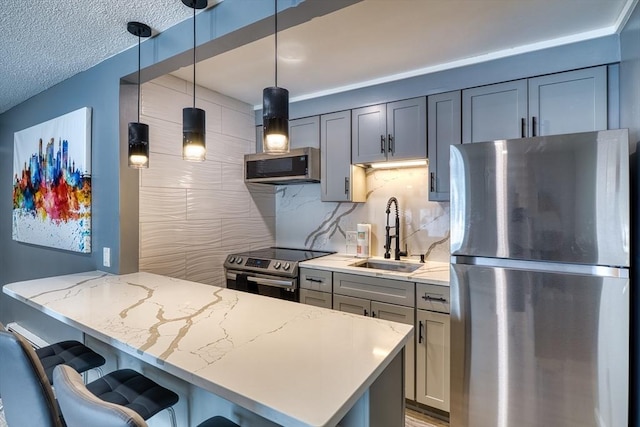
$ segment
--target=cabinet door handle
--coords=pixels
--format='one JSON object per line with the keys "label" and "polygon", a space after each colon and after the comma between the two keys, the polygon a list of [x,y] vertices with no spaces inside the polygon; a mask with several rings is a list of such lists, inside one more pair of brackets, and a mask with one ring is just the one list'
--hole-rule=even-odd
{"label": "cabinet door handle", "polygon": [[434,172],[430,172],[430,190],[431,192],[435,192],[435,174]]}
{"label": "cabinet door handle", "polygon": [[349,191],[349,178],[347,177],[345,177],[344,182],[345,182],[345,186],[344,189],[345,195],[348,195]]}
{"label": "cabinet door handle", "polygon": [[394,137],[390,134],[388,134],[388,152],[392,154],[393,155],[395,151]]}
{"label": "cabinet door handle", "polygon": [[374,312],[372,309],[371,315],[374,319],[376,316],[375,310]]}
{"label": "cabinet door handle", "polygon": [[385,154],[385,136],[383,135],[381,135],[380,144],[380,149],[382,154]]}
{"label": "cabinet door handle", "polygon": [[322,279],[318,279],[310,277],[307,277],[306,280],[311,282],[318,283],[322,283],[323,281]]}
{"label": "cabinet door handle", "polygon": [[524,138],[526,137],[526,120],[525,118],[521,118],[521,137]]}
{"label": "cabinet door handle", "polygon": [[423,341],[423,330],[424,326],[423,321],[419,321],[419,333],[418,342],[420,345]]}
{"label": "cabinet door handle", "polygon": [[424,299],[426,301],[433,301],[446,303],[447,301],[445,298],[441,297],[433,297],[426,294],[420,298]]}
{"label": "cabinet door handle", "polygon": [[532,118],[532,136],[537,136],[537,119],[534,115]]}
{"label": "cabinet door handle", "polygon": [[365,308],[364,310],[364,316],[368,316],[369,314],[367,310]]}

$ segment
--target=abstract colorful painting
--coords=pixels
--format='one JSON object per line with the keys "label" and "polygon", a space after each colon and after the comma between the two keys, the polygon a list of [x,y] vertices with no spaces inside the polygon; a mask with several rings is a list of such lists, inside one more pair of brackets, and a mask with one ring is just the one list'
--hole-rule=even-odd
{"label": "abstract colorful painting", "polygon": [[85,253],[91,253],[91,108],[82,108],[54,119],[14,133],[13,224],[12,236],[16,241]]}

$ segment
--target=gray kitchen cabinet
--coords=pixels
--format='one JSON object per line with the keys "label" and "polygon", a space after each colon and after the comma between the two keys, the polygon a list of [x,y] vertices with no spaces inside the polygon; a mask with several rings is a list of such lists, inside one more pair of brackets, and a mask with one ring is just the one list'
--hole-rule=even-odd
{"label": "gray kitchen cabinet", "polygon": [[[333,293],[333,306],[335,310],[387,320],[405,324],[414,325],[414,311],[413,307],[408,307],[374,301],[368,299],[341,295]],[[415,401],[415,341],[412,336],[405,348],[405,398]]]}
{"label": "gray kitchen cabinet", "polygon": [[428,96],[427,100],[428,108],[428,151],[430,182],[429,201],[449,201],[449,146],[462,143],[461,132],[461,90]]}
{"label": "gray kitchen cabinet", "polygon": [[607,129],[607,66],[601,66],[528,79],[529,103],[529,127],[531,131],[529,136],[539,136],[601,130]]}
{"label": "gray kitchen cabinet", "polygon": [[426,97],[419,97],[410,99],[360,108],[352,110],[352,164],[367,164],[385,161],[394,161],[426,158],[427,145],[426,140]]}
{"label": "gray kitchen cabinet", "polygon": [[289,122],[289,129],[290,149],[309,147],[320,148],[320,119],[319,115],[291,120]]}
{"label": "gray kitchen cabinet", "polygon": [[334,294],[356,297],[410,307],[415,307],[415,284],[411,282],[360,275],[335,272],[333,275],[333,288]]}
{"label": "gray kitchen cabinet", "polygon": [[300,302],[305,304],[328,308],[332,308],[332,272],[330,271],[305,268],[300,268],[299,274],[300,294]]}
{"label": "gray kitchen cabinet", "polygon": [[299,293],[300,297],[300,302],[304,304],[309,305],[332,309],[332,297],[331,293],[320,292],[307,289],[300,289]]}
{"label": "gray kitchen cabinet", "polygon": [[344,111],[320,116],[321,177],[321,200],[336,202],[366,202],[366,177],[364,168],[351,164],[351,111]]}
{"label": "gray kitchen cabinet", "polygon": [[422,310],[417,310],[417,321],[418,325],[416,333],[418,337],[416,351],[416,401],[423,404],[448,412],[450,411],[450,318],[448,314],[439,313]]}
{"label": "gray kitchen cabinet", "polygon": [[[303,118],[291,120],[289,122],[289,137],[290,149],[307,147],[320,148],[320,116],[312,116]],[[263,126],[256,126],[256,152],[258,153],[263,152]]]}
{"label": "gray kitchen cabinet", "polygon": [[416,286],[416,391],[416,401],[449,413],[450,407],[450,291],[450,287],[419,283]]}
{"label": "gray kitchen cabinet", "polygon": [[[333,308],[337,310],[366,316],[375,317],[407,324],[415,325],[414,317],[415,309],[415,283],[404,281],[341,273],[336,272],[333,276],[334,281]],[[405,398],[415,401],[415,342],[413,334],[405,349]]]}
{"label": "gray kitchen cabinet", "polygon": [[527,79],[514,81],[467,89],[462,91],[462,142],[467,143],[518,138],[526,136],[526,123],[528,115],[527,108]]}
{"label": "gray kitchen cabinet", "polygon": [[607,105],[607,66],[595,67],[468,89],[462,92],[463,143],[546,135],[601,130],[607,129],[608,114]]}

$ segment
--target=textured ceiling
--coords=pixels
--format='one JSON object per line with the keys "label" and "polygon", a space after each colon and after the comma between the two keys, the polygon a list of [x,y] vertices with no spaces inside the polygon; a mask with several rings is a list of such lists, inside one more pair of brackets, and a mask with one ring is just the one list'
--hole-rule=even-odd
{"label": "textured ceiling", "polygon": [[[279,33],[280,55],[279,82],[289,89],[293,100],[352,88],[542,48],[615,33],[638,0],[365,0],[354,5]],[[180,0],[41,0],[3,0],[0,15],[0,113],[52,86],[136,44],[138,40],[126,31],[127,21],[146,22],[156,34],[192,16],[192,10],[184,6]],[[255,105],[259,104],[262,88],[272,84],[273,56],[272,38],[266,38],[198,64],[198,84]],[[188,80],[192,78],[191,68],[187,67],[174,73]]]}
{"label": "textured ceiling", "polygon": [[148,24],[156,34],[193,15],[193,10],[188,8],[179,0],[93,0],[89,1],[69,0],[3,0],[0,15],[0,50],[2,57],[0,64],[0,113],[50,87],[136,44],[138,39],[126,31],[126,24],[130,21],[139,21]]}

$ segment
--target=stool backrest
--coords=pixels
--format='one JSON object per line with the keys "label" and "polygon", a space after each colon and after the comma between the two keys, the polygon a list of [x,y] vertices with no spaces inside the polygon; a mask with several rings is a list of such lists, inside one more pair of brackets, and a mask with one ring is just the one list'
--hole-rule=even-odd
{"label": "stool backrest", "polygon": [[126,407],[101,400],[90,392],[86,387],[80,375],[73,369],[66,365],[59,365],[54,368],[53,375],[53,382],[60,407],[66,423],[68,427],[147,427],[146,423],[139,414]]}
{"label": "stool backrest", "polygon": [[51,386],[40,362],[32,347],[21,336],[5,330],[0,324],[0,393],[7,423],[11,426],[26,426],[59,427],[63,426]]}

